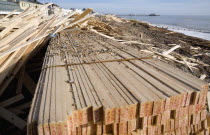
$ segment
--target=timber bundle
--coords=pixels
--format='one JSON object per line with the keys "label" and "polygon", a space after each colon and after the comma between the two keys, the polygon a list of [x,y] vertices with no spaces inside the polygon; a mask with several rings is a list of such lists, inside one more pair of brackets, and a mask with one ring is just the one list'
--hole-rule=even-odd
{"label": "timber bundle", "polygon": [[126,134],[155,135],[168,134],[173,135],[202,134],[209,134],[206,116],[206,100],[208,89],[208,84],[189,74],[183,72],[167,64],[152,58],[151,56],[131,47],[100,35],[94,31],[86,30],[76,30],[74,31],[61,33],[56,37],[51,40],[46,53],[42,70],[33,101],[28,119],[28,135],[37,134],[43,135],[52,134],[66,135],[115,134]]}

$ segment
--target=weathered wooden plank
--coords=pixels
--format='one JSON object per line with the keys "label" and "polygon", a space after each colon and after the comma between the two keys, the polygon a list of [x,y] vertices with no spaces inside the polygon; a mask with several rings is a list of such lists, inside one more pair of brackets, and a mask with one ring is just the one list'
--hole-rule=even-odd
{"label": "weathered wooden plank", "polygon": [[20,70],[18,76],[18,80],[17,84],[16,93],[17,94],[21,93],[24,79],[25,67],[24,65]]}
{"label": "weathered wooden plank", "polygon": [[34,93],[36,88],[36,84],[29,75],[25,72],[24,74],[24,78],[23,83],[24,85],[29,91],[33,96]]}
{"label": "weathered wooden plank", "polygon": [[91,12],[94,10],[91,9],[86,9],[85,11],[74,19],[73,22],[75,22],[83,18]]}
{"label": "weathered wooden plank", "polygon": [[30,102],[25,103],[15,107],[16,109],[21,110],[27,109],[31,107],[31,102],[32,104],[31,100]]}
{"label": "weathered wooden plank", "polygon": [[2,102],[0,104],[1,107],[6,107],[11,105],[25,98],[24,97],[22,94],[19,94],[17,95]]}
{"label": "weathered wooden plank", "polygon": [[13,124],[17,127],[22,130],[23,129],[26,127],[26,122],[14,114],[7,110],[2,107],[0,107],[0,116],[11,123],[12,124]]}
{"label": "weathered wooden plank", "polygon": [[8,36],[4,38],[1,40],[0,41],[0,48],[1,50],[7,47],[6,45],[11,41],[17,37],[18,35],[22,33],[29,28],[33,26],[39,25],[38,24],[38,20],[34,19],[30,21],[29,21],[27,25],[26,25],[21,28],[20,28]]}
{"label": "weathered wooden plank", "polygon": [[13,22],[11,22],[11,24],[7,26],[4,30],[0,32],[0,39],[1,39],[9,32],[15,27],[20,24],[20,22],[23,20],[20,18],[18,19]]}
{"label": "weathered wooden plank", "polygon": [[0,20],[5,20],[6,19],[12,15],[14,14],[12,13],[14,13],[18,10],[14,10],[8,14],[3,18]]}

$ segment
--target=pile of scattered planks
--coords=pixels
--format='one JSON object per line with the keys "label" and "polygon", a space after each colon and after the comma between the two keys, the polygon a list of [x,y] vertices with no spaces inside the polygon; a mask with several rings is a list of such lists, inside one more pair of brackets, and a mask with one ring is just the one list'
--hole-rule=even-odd
{"label": "pile of scattered planks", "polygon": [[[0,20],[0,97],[6,92],[6,89],[19,70],[24,67],[25,63],[37,53],[46,43],[52,37],[56,36],[56,32],[57,33],[70,30],[78,25],[83,23],[95,15],[91,13],[93,9],[88,9],[81,14],[79,14],[75,11],[65,16],[62,12],[50,15],[48,15],[48,7],[52,4],[47,4],[35,9],[31,7],[27,9],[18,15],[11,17],[9,17],[13,14],[10,14],[1,19]],[[21,87],[20,89],[18,85],[19,90],[18,91],[14,97],[8,97],[8,100],[2,101],[1,99],[0,108],[0,116],[6,120],[13,124],[20,129],[25,129],[26,123],[11,111],[4,108],[20,100],[24,99],[24,96],[20,93]],[[26,73],[23,80],[23,76],[21,80],[25,82],[29,88],[30,87],[36,88],[36,84],[30,83],[30,76],[29,78]],[[30,102],[23,107],[30,106]],[[20,77],[24,75],[20,73]]]}
{"label": "pile of scattered planks", "polygon": [[85,27],[89,27],[87,28],[92,29],[97,30],[97,31],[109,36],[115,37],[119,35],[117,31],[116,31],[109,25],[100,21],[95,18],[94,18],[90,20],[89,20],[85,26]]}
{"label": "pile of scattered planks", "polygon": [[[73,13],[64,17],[62,13],[49,16],[44,13],[48,10],[45,8],[51,4],[47,4],[37,9],[28,9],[22,13],[10,19],[7,18],[0,20],[0,28],[4,28],[0,34],[0,65],[1,63],[0,71],[1,75],[0,80],[1,89],[0,90],[0,95],[2,94],[12,78],[28,58],[33,53],[38,49],[47,36],[51,35],[52,36],[57,33],[65,29],[71,28],[77,24],[85,21],[93,15],[86,16],[93,10],[87,9],[84,13],[80,15],[75,18],[69,18],[77,12],[73,12]],[[6,80],[4,79],[9,76],[9,79]]]}
{"label": "pile of scattered planks", "polygon": [[100,35],[91,31],[85,30],[75,30],[70,32],[62,33],[58,36],[52,39],[47,50],[42,70],[33,101],[28,119],[28,134],[33,135],[38,133],[39,135],[48,134],[99,134],[139,134],[143,135],[168,134],[178,135],[195,134],[209,134],[206,117],[206,100],[208,88],[208,84],[189,74],[183,72],[160,61],[154,59],[146,53],[143,53],[136,49]]}

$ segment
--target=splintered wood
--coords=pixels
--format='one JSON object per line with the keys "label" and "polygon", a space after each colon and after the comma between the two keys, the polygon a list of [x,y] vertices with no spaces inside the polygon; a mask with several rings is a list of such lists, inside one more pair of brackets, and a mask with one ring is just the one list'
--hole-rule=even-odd
{"label": "splintered wood", "polygon": [[87,30],[77,30],[67,33],[63,33],[52,39],[48,47],[45,58],[39,82],[37,87],[28,119],[28,135],[37,134],[41,135],[56,134],[63,135],[112,134],[120,135],[124,134],[155,135],[168,134],[172,135],[201,134],[209,134],[206,117],[206,100],[208,88],[208,84],[192,76],[177,69],[150,57],[132,47],[101,36]]}
{"label": "splintered wood", "polygon": [[31,7],[26,10],[20,14],[14,17],[10,18],[6,17],[0,20],[0,29],[1,27],[0,34],[0,97],[4,93],[6,88],[20,69],[26,62],[30,58],[42,48],[46,41],[48,41],[50,37],[63,30],[70,29],[78,25],[83,23],[95,14],[91,14],[92,9],[88,9],[81,14],[78,14],[74,19],[73,15],[75,15],[76,11],[64,16],[62,12],[55,14],[49,15],[45,13],[48,12],[48,7],[52,4],[47,4],[35,9]]}

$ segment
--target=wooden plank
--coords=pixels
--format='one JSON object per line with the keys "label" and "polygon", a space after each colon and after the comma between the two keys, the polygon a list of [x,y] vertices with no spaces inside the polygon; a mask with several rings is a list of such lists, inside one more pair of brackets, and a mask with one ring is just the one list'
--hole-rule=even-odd
{"label": "wooden plank", "polygon": [[77,24],[86,22],[87,20],[95,16],[95,14],[94,14],[87,16],[83,18],[72,23],[69,23],[69,25],[65,26],[63,29],[55,30],[56,31],[52,33],[59,32],[60,32],[66,29],[70,29],[71,28]]}
{"label": "wooden plank", "polygon": [[21,23],[22,19],[20,18],[18,19],[13,22],[10,22],[12,23],[8,25],[4,30],[0,32],[0,39],[1,39],[9,32],[15,27]]}
{"label": "wooden plank", "polygon": [[25,98],[24,97],[22,94],[18,94],[20,95],[17,95],[2,102],[0,104],[1,107],[6,107],[11,105]]}
{"label": "wooden plank", "polygon": [[72,13],[68,15],[63,18],[60,19],[62,20],[59,20],[53,23],[52,25],[54,26],[58,26],[64,23],[67,19],[77,13],[76,12],[75,10],[73,13],[72,11]]}
{"label": "wooden plank", "polygon": [[17,84],[16,93],[17,94],[21,93],[24,79],[25,67],[24,65],[20,70],[18,76],[18,80]]}
{"label": "wooden plank", "polygon": [[30,108],[32,102],[31,101],[26,103],[25,103],[15,107],[16,109],[21,110],[27,109]]}
{"label": "wooden plank", "polygon": [[29,75],[25,72],[24,74],[24,78],[23,83],[24,85],[33,96],[34,93],[36,88],[36,84]]}
{"label": "wooden plank", "polygon": [[26,113],[18,109],[14,108],[8,108],[7,110],[15,114],[16,115],[20,115]]}
{"label": "wooden plank", "polygon": [[7,110],[2,107],[0,107],[0,116],[11,123],[12,124],[13,124],[17,127],[22,130],[26,127],[26,122],[14,114]]}
{"label": "wooden plank", "polygon": [[[57,123],[55,122],[57,122],[56,119],[56,114],[58,109],[61,109],[57,107],[59,106],[56,106],[56,103],[59,102],[56,97],[57,97],[57,92],[56,94],[57,90],[56,92],[58,86],[57,85],[56,80],[59,78],[56,78],[55,74],[56,74],[55,70],[57,69],[53,68],[48,70],[54,75],[50,75],[51,79],[51,81],[50,79],[52,85],[48,87],[51,87],[51,95],[50,110],[49,109],[50,114],[49,118],[50,122],[49,121],[50,125],[50,131],[52,135],[55,135],[57,131],[56,128]],[[62,92],[61,90],[60,92]]]}
{"label": "wooden plank", "polygon": [[0,49],[2,50],[6,48],[8,43],[14,39],[19,35],[21,34],[19,33],[22,33],[29,28],[33,26],[39,25],[38,24],[38,20],[36,19],[34,19],[30,21],[29,20],[28,24],[20,28],[8,36],[4,38],[1,40],[0,41],[0,46],[1,48]]}
{"label": "wooden plank", "polygon": [[81,14],[74,19],[73,22],[75,22],[83,18],[91,12],[93,11],[93,10],[89,8],[90,9],[87,9]]}
{"label": "wooden plank", "polygon": [[3,52],[3,53],[0,54],[0,57],[2,57],[13,52],[26,46],[28,46],[35,42],[36,42],[44,38],[50,34],[44,34],[40,36],[39,36],[24,43],[18,46]]}
{"label": "wooden plank", "polygon": [[[34,34],[36,34],[37,31],[35,29],[38,27],[34,27],[30,28],[26,31],[20,35],[14,40],[7,45],[8,47],[12,47],[13,45],[13,47],[17,46],[21,44],[27,40]],[[15,53],[11,54],[8,53],[8,54],[0,58],[0,64],[1,66],[7,62],[7,63],[11,61],[7,59],[11,59],[13,58]]]}
{"label": "wooden plank", "polygon": [[[37,126],[35,122],[33,121],[36,121],[38,119],[39,113],[39,109],[37,108],[39,108],[41,104],[41,100],[43,92],[44,91],[39,89],[35,92],[31,107],[30,112],[28,118],[28,122],[27,120],[28,125],[27,130],[30,135],[35,134],[37,134],[38,130],[37,132]],[[43,64],[47,63],[49,59],[49,57],[45,57]],[[43,85],[45,84],[38,84],[38,88],[41,87],[39,88],[43,88]],[[41,82],[45,80],[47,78],[43,77],[45,78],[40,78],[39,82],[40,80]],[[46,69],[45,71],[41,72],[41,75],[46,73]],[[47,56],[49,52],[47,52],[46,55]],[[43,133],[43,130],[39,130],[42,131]],[[41,125],[40,127],[42,127]]]}
{"label": "wooden plank", "polygon": [[210,92],[208,90],[207,95],[207,103],[209,110],[210,108]]}
{"label": "wooden plank", "polygon": [[[47,96],[47,94],[49,91],[44,90],[49,87],[48,86],[48,85],[47,83],[43,83],[42,86],[43,89],[40,98],[39,96],[39,100],[37,102],[40,104],[37,104],[37,108],[34,108],[35,112],[36,112],[33,117],[34,120],[36,120],[38,125],[43,125],[45,129],[51,126],[49,125],[48,124],[46,119],[49,118],[46,116],[49,116],[49,110],[50,112],[49,103],[50,103],[48,99],[48,102],[47,100],[48,104],[45,103],[47,98],[49,99],[51,97]],[[49,70],[48,71],[47,69],[46,74],[50,76],[45,79],[45,81],[49,82],[53,80],[49,78],[53,78],[52,77],[53,72]],[[49,64],[53,64],[53,59],[49,59],[48,65]],[[44,130],[44,133],[48,132],[48,130]],[[53,112],[52,115],[51,117],[53,117]],[[46,104],[46,109],[45,107]],[[45,111],[43,111],[44,109]],[[44,112],[46,111],[46,113]],[[44,125],[45,123],[45,127]],[[50,87],[51,89],[51,86]],[[40,135],[40,132],[39,133]]]}
{"label": "wooden plank", "polygon": [[8,14],[3,18],[0,20],[5,20],[6,19],[12,15],[14,14],[12,13],[14,13],[18,10],[14,10]]}

